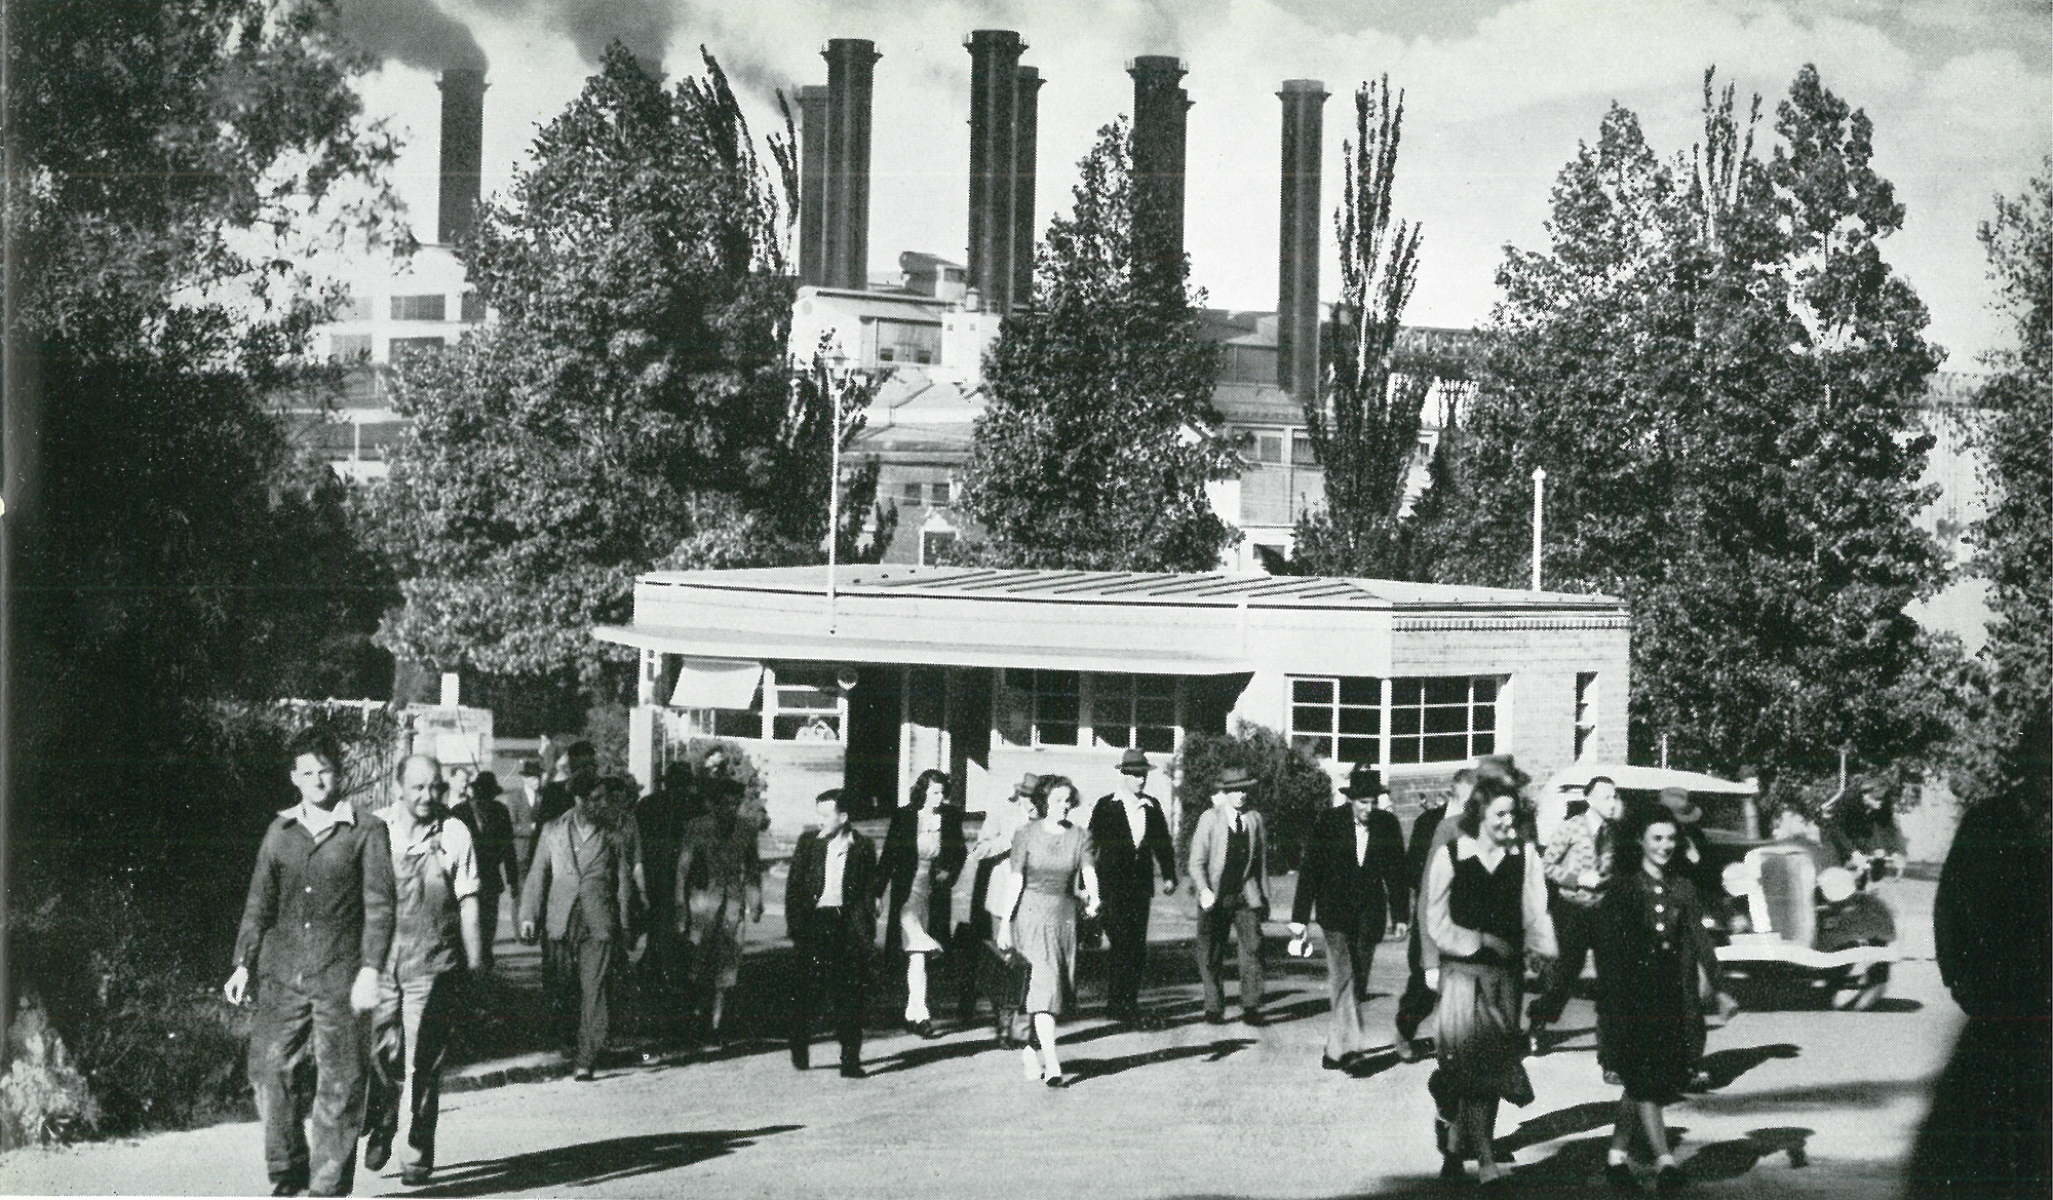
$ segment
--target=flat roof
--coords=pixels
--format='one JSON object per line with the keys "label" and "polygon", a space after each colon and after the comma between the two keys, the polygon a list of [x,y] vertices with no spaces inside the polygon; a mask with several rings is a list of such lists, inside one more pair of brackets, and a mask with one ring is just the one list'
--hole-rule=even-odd
{"label": "flat roof", "polygon": [[975,642],[956,638],[883,638],[830,634],[788,628],[773,632],[703,627],[635,625],[597,627],[592,632],[597,639],[631,647],[705,658],[850,662],[854,663],[963,666],[1184,675],[1238,674],[1254,670],[1254,663],[1242,658],[1132,647],[1103,648]]}
{"label": "flat roof", "polygon": [[[1624,609],[1621,599],[1597,594],[1549,592],[1344,577],[1292,576],[1223,572],[1190,574],[1004,569],[860,563],[837,568],[836,589],[844,595],[926,597],[1077,603],[1269,608],[1464,611],[1616,612]],[[828,579],[826,566],[709,571],[656,571],[639,576],[638,587],[672,587],[824,595]]]}

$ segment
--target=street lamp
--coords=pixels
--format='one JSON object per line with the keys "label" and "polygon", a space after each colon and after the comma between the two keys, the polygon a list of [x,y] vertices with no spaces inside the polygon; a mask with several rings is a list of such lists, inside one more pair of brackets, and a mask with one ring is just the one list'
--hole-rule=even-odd
{"label": "street lamp", "polygon": [[848,357],[837,345],[831,357],[823,362],[822,390],[829,406],[830,466],[827,595],[827,630],[830,636],[836,633],[836,627],[839,512],[839,469],[842,422],[841,404],[848,371]]}
{"label": "street lamp", "polygon": [[1542,521],[1542,503],[1546,473],[1543,467],[1536,466],[1532,473],[1533,489],[1532,512],[1531,589],[1536,592],[1541,591]]}

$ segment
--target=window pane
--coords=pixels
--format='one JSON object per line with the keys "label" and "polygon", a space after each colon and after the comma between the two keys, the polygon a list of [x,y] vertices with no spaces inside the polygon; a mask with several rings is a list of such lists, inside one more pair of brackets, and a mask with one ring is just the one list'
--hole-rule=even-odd
{"label": "window pane", "polygon": [[1340,749],[1338,759],[1351,763],[1374,762],[1379,758],[1380,741],[1374,738],[1342,737],[1339,741]]}
{"label": "window pane", "polygon": [[1292,701],[1302,704],[1329,704],[1333,701],[1335,681],[1331,679],[1294,679]]}
{"label": "window pane", "polygon": [[1146,675],[1133,676],[1136,695],[1173,701],[1176,681],[1174,676]]}
{"label": "window pane", "polygon": [[1175,724],[1175,707],[1173,699],[1144,699],[1137,702],[1134,707],[1134,719],[1136,724],[1169,726]]}
{"label": "window pane", "polygon": [[1077,741],[1078,727],[1072,723],[1050,723],[1044,722],[1037,725],[1036,730],[1038,743],[1044,745],[1075,745]]}
{"label": "window pane", "polygon": [[1281,463],[1283,459],[1283,438],[1279,435],[1262,435],[1257,438],[1257,460],[1264,463]]}
{"label": "window pane", "polygon": [[1139,738],[1140,748],[1151,753],[1169,753],[1174,751],[1174,730],[1170,728],[1144,728],[1140,732]]}
{"label": "window pane", "polygon": [[1045,693],[1065,693],[1072,696],[1077,695],[1079,688],[1079,673],[1074,671],[1036,671],[1035,676],[1035,687],[1037,691]]}
{"label": "window pane", "polygon": [[938,506],[948,506],[951,501],[951,484],[947,481],[936,481],[930,485],[933,503]]}
{"label": "window pane", "polygon": [[758,740],[763,735],[760,714],[752,711],[730,710],[710,710],[713,715],[713,732],[716,737]]}
{"label": "window pane", "polygon": [[1329,737],[1313,736],[1295,736],[1291,739],[1293,747],[1315,758],[1330,758],[1333,754],[1333,739]]}
{"label": "window pane", "polygon": [[1309,435],[1300,434],[1292,438],[1292,461],[1295,466],[1317,466],[1316,448]]}
{"label": "window pane", "polygon": [[1467,709],[1458,707],[1437,707],[1424,709],[1424,730],[1430,734],[1463,733],[1467,732]]}
{"label": "window pane", "polygon": [[1469,680],[1465,678],[1439,678],[1425,681],[1425,704],[1467,704],[1469,697]]}
{"label": "window pane", "polygon": [[1321,707],[1294,706],[1292,712],[1292,733],[1324,733],[1331,732],[1333,728],[1333,709]]}
{"label": "window pane", "polygon": [[1379,710],[1374,708],[1344,708],[1340,711],[1339,728],[1343,734],[1375,734],[1380,732]]}
{"label": "window pane", "polygon": [[1498,691],[1498,682],[1495,678],[1480,677],[1473,679],[1473,698],[1478,703],[1487,703],[1495,701]]}
{"label": "window pane", "polygon": [[1479,756],[1494,753],[1494,735],[1489,733],[1477,733],[1472,739],[1472,753]]}
{"label": "window pane", "polygon": [[1422,702],[1423,690],[1425,681],[1417,678],[1397,679],[1392,681],[1392,705],[1416,705]]}
{"label": "window pane", "polygon": [[1391,762],[1401,764],[1419,763],[1420,746],[1417,739],[1407,738],[1393,740],[1391,751]]}
{"label": "window pane", "polygon": [[1424,739],[1424,751],[1425,761],[1439,762],[1460,760],[1467,757],[1467,737],[1458,734],[1428,737]]}
{"label": "window pane", "polygon": [[1052,721],[1074,725],[1080,720],[1080,705],[1076,696],[1042,696],[1037,699],[1036,714],[1037,720],[1041,722]]}
{"label": "window pane", "polygon": [[1419,732],[1420,722],[1420,713],[1418,709],[1394,709],[1391,716],[1391,727],[1393,734],[1400,736],[1415,735]]}
{"label": "window pane", "polygon": [[1479,731],[1494,729],[1494,706],[1479,706],[1472,710],[1472,728]]}
{"label": "window pane", "polygon": [[461,320],[468,323],[476,323],[484,321],[486,317],[486,306],[482,295],[474,291],[463,292],[460,298],[460,308]]}
{"label": "window pane", "polygon": [[1125,725],[1108,725],[1101,723],[1093,723],[1094,739],[1098,745],[1114,748],[1125,749],[1131,744],[1130,727]]}
{"label": "window pane", "polygon": [[917,505],[922,502],[923,485],[919,482],[915,481],[902,484],[901,495],[903,500],[907,503]]}
{"label": "window pane", "polygon": [[1345,678],[1339,681],[1339,701],[1344,704],[1381,706],[1381,681],[1373,678]]}

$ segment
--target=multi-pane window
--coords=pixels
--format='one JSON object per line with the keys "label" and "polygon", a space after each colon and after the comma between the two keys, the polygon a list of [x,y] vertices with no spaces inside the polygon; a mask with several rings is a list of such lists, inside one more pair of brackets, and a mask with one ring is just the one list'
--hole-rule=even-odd
{"label": "multi-pane window", "polygon": [[1391,715],[1391,762],[1395,764],[1459,761],[1494,751],[1499,682],[1495,677],[1452,677],[1444,678],[1401,678],[1392,681]]}
{"label": "multi-pane window", "polygon": [[937,563],[947,548],[955,543],[958,535],[954,531],[942,529],[920,530],[919,557],[919,565],[929,565]]}
{"label": "multi-pane window", "polygon": [[1020,746],[1077,746],[1082,714],[1082,676],[1079,672],[1007,668],[1002,674],[1002,684],[998,693],[998,722],[1008,743]]}
{"label": "multi-pane window", "polygon": [[773,740],[840,741],[840,694],[832,670],[821,668],[781,667],[774,671],[775,710],[772,717],[771,736]]}
{"label": "multi-pane window", "polygon": [[1318,467],[1314,444],[1308,434],[1296,431],[1291,438],[1291,460],[1294,466],[1303,467]]}
{"label": "multi-pane window", "polygon": [[933,481],[929,486],[933,505],[939,507],[945,507],[951,504],[951,497],[952,489],[949,480]]}
{"label": "multi-pane window", "polygon": [[430,356],[441,353],[447,349],[447,343],[439,336],[422,337],[391,338],[389,342],[389,359],[394,366],[403,366],[412,359],[425,355]]}
{"label": "multi-pane window", "polygon": [[345,364],[358,363],[369,359],[372,352],[372,338],[370,334],[330,334],[330,356],[333,361]]}
{"label": "multi-pane window", "polygon": [[479,323],[486,319],[486,306],[483,296],[475,291],[465,291],[460,298],[460,319],[467,323]]}
{"label": "multi-pane window", "polygon": [[1340,678],[1295,678],[1291,680],[1290,734],[1293,744],[1304,748],[1316,756],[1352,763],[1374,763],[1380,760],[1381,706],[1381,679],[1344,676]]}
{"label": "multi-pane window", "polygon": [[1176,679],[1172,676],[1099,673],[1091,675],[1089,719],[1095,745],[1120,749],[1138,748],[1149,752],[1172,753],[1175,749],[1176,715]]}
{"label": "multi-pane window", "polygon": [[391,297],[391,316],[393,320],[406,321],[441,321],[446,319],[446,296],[440,293],[415,295],[395,295]]}
{"label": "multi-pane window", "polygon": [[923,503],[923,484],[917,481],[909,481],[902,484],[901,491],[901,499],[905,504],[917,506]]}
{"label": "multi-pane window", "polygon": [[1287,438],[1282,432],[1258,434],[1255,440],[1255,457],[1258,462],[1269,464],[1281,464],[1284,460],[1284,449]]}
{"label": "multi-pane window", "polygon": [[1595,732],[1597,723],[1596,692],[1597,673],[1592,672],[1577,673],[1575,685],[1574,722],[1574,760],[1581,760]]}

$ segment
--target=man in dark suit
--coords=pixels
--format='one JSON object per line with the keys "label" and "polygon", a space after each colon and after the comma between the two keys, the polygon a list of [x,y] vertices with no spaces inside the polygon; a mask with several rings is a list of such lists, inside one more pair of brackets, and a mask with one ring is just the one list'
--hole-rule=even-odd
{"label": "man in dark suit", "polygon": [[1213,807],[1201,814],[1191,841],[1189,872],[1198,908],[1195,950],[1203,994],[1205,1021],[1213,1025],[1225,1022],[1222,978],[1226,940],[1231,936],[1238,945],[1242,1022],[1256,1027],[1262,1024],[1263,973],[1261,923],[1268,913],[1266,828],[1260,813],[1247,811],[1248,796],[1256,781],[1251,771],[1228,767],[1213,786]]}
{"label": "man in dark suit", "polygon": [[511,816],[502,800],[496,772],[486,771],[478,773],[448,812],[466,826],[472,837],[480,880],[478,912],[481,936],[481,954],[476,965],[480,972],[489,972],[493,962],[493,946],[497,936],[500,896],[512,892],[514,912],[519,908],[520,877]]}
{"label": "man in dark suit", "polygon": [[849,824],[846,798],[840,788],[822,792],[815,801],[820,827],[802,832],[794,850],[786,892],[787,924],[802,975],[794,992],[795,1007],[790,1049],[793,1065],[802,1071],[810,1066],[810,1043],[815,1015],[823,1005],[832,1008],[840,1051],[840,1074],[846,1078],[862,1078],[861,1049],[868,976],[868,958],[876,928],[876,853],[873,843]]}
{"label": "man in dark suit", "polygon": [[1366,1029],[1369,976],[1375,951],[1393,918],[1401,935],[1406,927],[1408,893],[1403,832],[1394,815],[1377,805],[1386,793],[1377,769],[1357,763],[1341,792],[1348,803],[1327,810],[1314,820],[1304,852],[1290,926],[1293,936],[1305,937],[1308,923],[1316,919],[1324,933],[1332,1014],[1321,1066],[1341,1070],[1368,1049]]}
{"label": "man in dark suit", "polygon": [[1140,1014],[1138,997],[1144,969],[1149,920],[1157,869],[1161,876],[1162,894],[1174,893],[1177,881],[1173,840],[1160,803],[1142,790],[1152,767],[1140,749],[1127,749],[1120,760],[1121,791],[1101,798],[1093,809],[1089,824],[1103,906],[1104,925],[1109,943],[1107,997],[1107,1012],[1113,1019],[1148,1029],[1161,1028],[1160,1019]]}
{"label": "man in dark suit", "polygon": [[[1424,808],[1413,822],[1406,852],[1406,882],[1415,898],[1422,893],[1425,866],[1436,844],[1444,844],[1444,837],[1435,842],[1444,825],[1451,832],[1474,786],[1475,770],[1464,766],[1453,775],[1451,795],[1440,803]],[[1413,920],[1407,947],[1408,979],[1395,1016],[1397,1055],[1406,1062],[1415,1061],[1421,1053],[1416,1043],[1419,1028],[1437,1005],[1437,992],[1427,984],[1422,958],[1422,921]]]}
{"label": "man in dark suit", "polygon": [[602,804],[624,807],[632,801],[634,786],[624,779],[607,778],[576,794],[573,809],[543,826],[534,860],[520,898],[520,938],[534,943],[546,909],[545,931],[556,961],[555,996],[560,1015],[575,1005],[579,1014],[575,1074],[579,1080],[592,1080],[597,1057],[606,1040],[608,1020],[606,984],[616,946],[621,944],[634,890],[631,853],[621,834],[606,827],[595,811]]}

